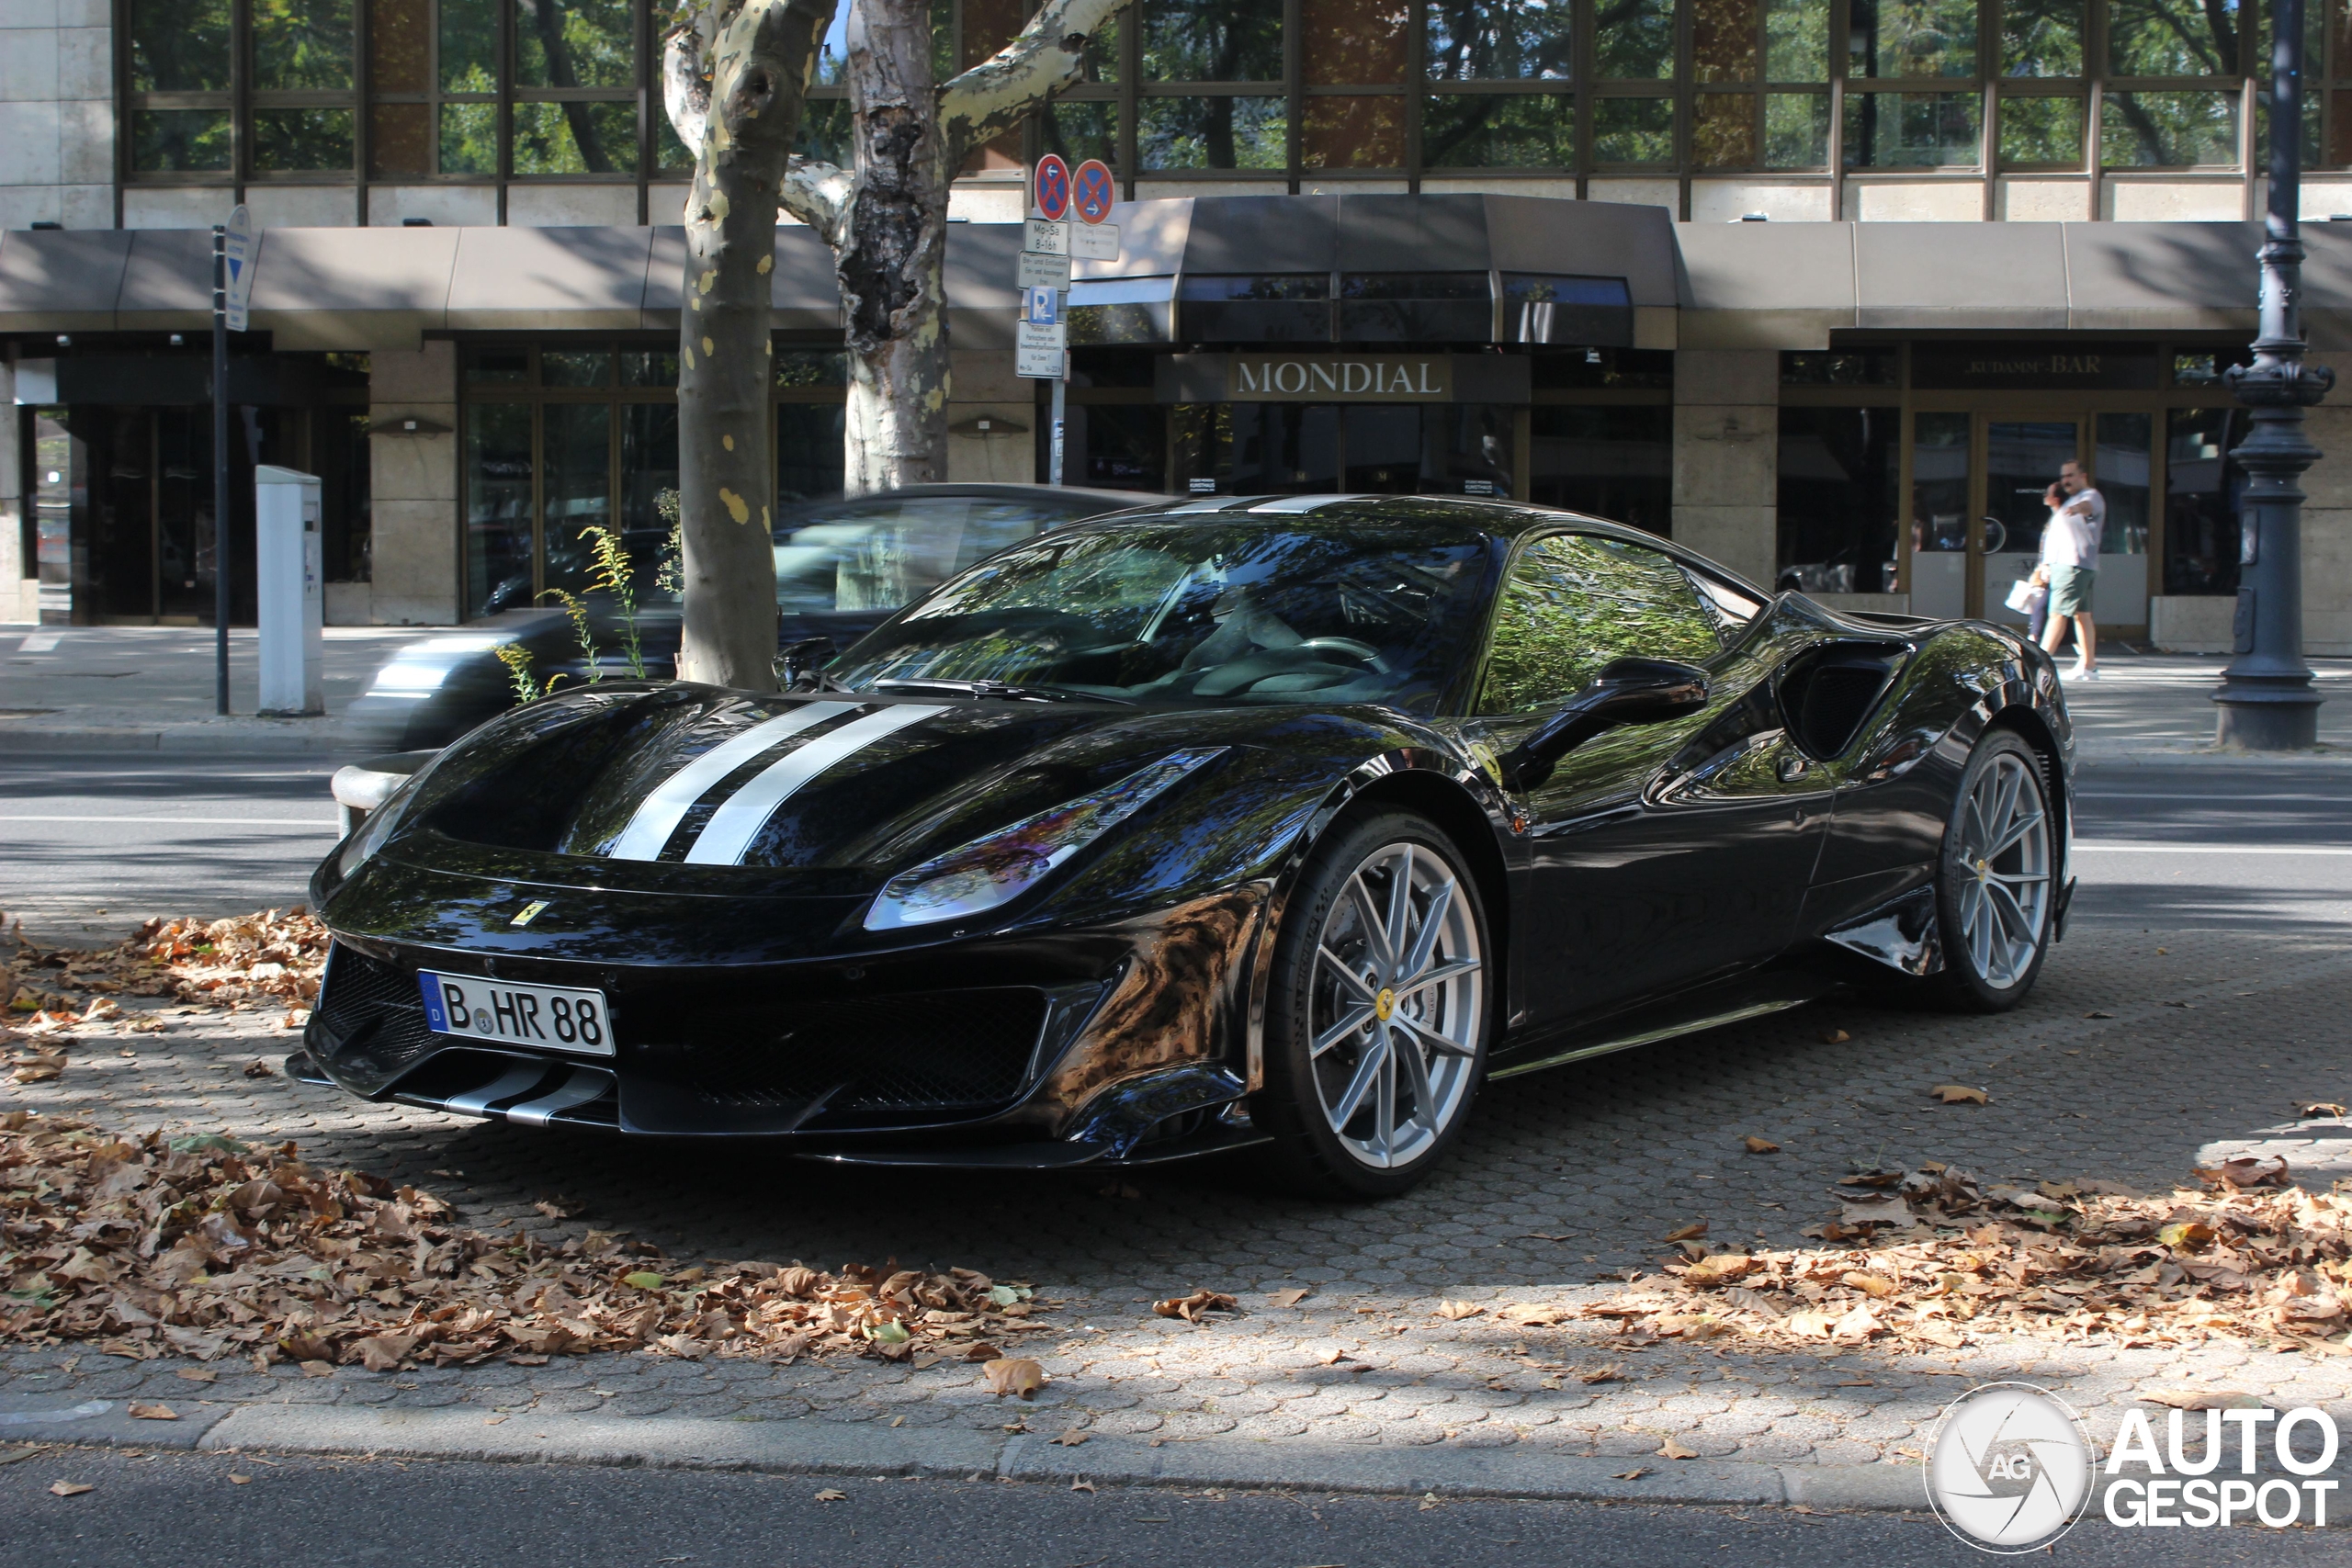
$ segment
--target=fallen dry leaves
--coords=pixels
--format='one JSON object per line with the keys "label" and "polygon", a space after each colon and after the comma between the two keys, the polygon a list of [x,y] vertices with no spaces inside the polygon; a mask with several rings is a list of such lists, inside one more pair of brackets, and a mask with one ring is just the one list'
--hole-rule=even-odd
{"label": "fallen dry leaves", "polygon": [[1760,1136],[1749,1135],[1743,1140],[1747,1152],[1754,1154],[1767,1154],[1780,1152],[1780,1145]]}
{"label": "fallen dry leaves", "polygon": [[1156,1314],[1197,1323],[1207,1312],[1238,1313],[1238,1301],[1233,1295],[1196,1289],[1185,1296],[1154,1301],[1151,1307]]}
{"label": "fallen dry leaves", "polygon": [[1988,1093],[1984,1089],[1956,1084],[1946,1084],[1934,1087],[1928,1091],[1944,1104],[1958,1104],[1966,1103],[1983,1105],[1990,1103]]}
{"label": "fallen dry leaves", "polygon": [[2198,1183],[2160,1196],[2136,1194],[2108,1182],[1983,1183],[1947,1165],[1860,1173],[1840,1183],[1840,1216],[1807,1230],[1830,1245],[1789,1250],[1724,1248],[1664,1265],[1664,1276],[1615,1298],[1578,1308],[1579,1316],[1609,1320],[1629,1343],[1734,1334],[1767,1341],[1957,1347],[1999,1333],[2143,1348],[2231,1338],[2352,1354],[2352,1193],[2312,1193],[2294,1186],[2283,1160],[2242,1158],[2195,1171]]}
{"label": "fallen dry leaves", "polygon": [[1033,1400],[1045,1384],[1046,1375],[1041,1364],[1033,1359],[1012,1358],[990,1360],[982,1367],[983,1375],[991,1392],[999,1396],[1012,1394],[1025,1400]]}
{"label": "fallen dry leaves", "polygon": [[55,1496],[65,1497],[86,1494],[96,1489],[92,1484],[74,1483],[61,1479],[52,1483],[47,1490]]}
{"label": "fallen dry leaves", "polygon": [[965,1344],[1045,1330],[1028,1286],[956,1268],[941,1273],[849,1265],[833,1273],[754,1261],[674,1269],[659,1249],[597,1230],[554,1244],[519,1229],[503,1235],[467,1228],[440,1198],[367,1174],[317,1170],[299,1159],[293,1143],[252,1148],[222,1134],[115,1136],[83,1120],[17,1111],[0,1114],[0,1220],[8,1250],[0,1253],[0,1342],[94,1341],[104,1352],[141,1359],[175,1353],[208,1362],[228,1353],[285,1356],[323,1374],[335,1361],[384,1371],[406,1364],[459,1365],[503,1355],[533,1365],[554,1354],[623,1349],[784,1360],[806,1354],[849,1353],[895,1359],[959,1352]]}

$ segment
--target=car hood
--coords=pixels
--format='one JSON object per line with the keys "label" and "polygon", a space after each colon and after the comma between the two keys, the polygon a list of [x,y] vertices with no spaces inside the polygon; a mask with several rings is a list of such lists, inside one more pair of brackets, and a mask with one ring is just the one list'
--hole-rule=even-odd
{"label": "car hood", "polygon": [[468,738],[435,764],[378,858],[388,864],[551,886],[680,896],[865,898],[900,870],[1114,784],[1177,752],[1213,753],[1193,775],[1120,831],[1138,830],[1204,789],[1264,804],[1327,788],[1394,734],[1379,718],[1280,708],[1147,710],[1104,705],[842,694],[758,695],[708,686],[607,687],[532,705]]}

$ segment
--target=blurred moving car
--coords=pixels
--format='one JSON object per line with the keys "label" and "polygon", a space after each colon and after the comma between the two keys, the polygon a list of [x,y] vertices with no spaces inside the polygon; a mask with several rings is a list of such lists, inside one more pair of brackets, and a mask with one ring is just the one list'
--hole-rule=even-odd
{"label": "blurred moving car", "polygon": [[[808,502],[783,511],[773,530],[777,583],[779,650],[821,637],[843,649],[902,606],[986,556],[1050,528],[1169,498],[1138,492],[1030,485],[970,483],[913,486],[866,496]],[[552,605],[530,607],[527,593],[503,584],[492,615],[463,630],[424,637],[397,650],[350,710],[347,726],[361,744],[389,751],[439,747],[514,705],[513,680],[497,650],[512,643],[528,652],[537,682],[556,679],[560,690],[601,678],[628,677],[622,623],[604,595],[588,595],[596,662],[593,672],[566,614]],[[675,599],[658,591],[638,537],[627,540],[639,569],[637,625],[647,676],[670,679],[680,640],[680,611]],[[550,537],[550,566],[570,559]]]}

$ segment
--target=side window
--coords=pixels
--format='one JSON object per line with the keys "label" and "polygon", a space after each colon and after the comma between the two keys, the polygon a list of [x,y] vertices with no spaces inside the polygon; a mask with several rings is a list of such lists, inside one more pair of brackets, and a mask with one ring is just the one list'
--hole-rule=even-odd
{"label": "side window", "polygon": [[1633,655],[1697,661],[1721,651],[1713,616],[1680,568],[1668,557],[1645,547],[1588,535],[1563,535],[1540,539],[1523,549],[1504,583],[1497,609],[1480,712],[1509,713],[1544,709],[1568,698],[1614,659]]}
{"label": "side window", "polygon": [[1690,576],[1702,597],[1714,613],[1719,630],[1726,642],[1734,639],[1764,608],[1763,603],[1747,593],[1709,575],[1693,571]]}

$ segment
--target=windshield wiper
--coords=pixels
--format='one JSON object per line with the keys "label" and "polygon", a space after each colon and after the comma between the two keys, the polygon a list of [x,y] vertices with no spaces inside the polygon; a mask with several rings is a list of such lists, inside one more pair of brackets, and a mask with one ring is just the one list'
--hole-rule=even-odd
{"label": "windshield wiper", "polygon": [[1039,702],[1097,701],[1126,705],[1141,705],[1130,699],[1092,693],[1075,692],[1052,686],[1023,686],[993,680],[960,680],[920,678],[887,678],[871,682],[875,688],[958,692],[979,697]]}

